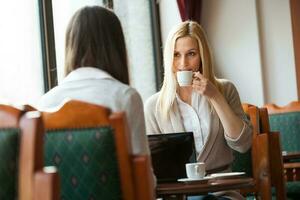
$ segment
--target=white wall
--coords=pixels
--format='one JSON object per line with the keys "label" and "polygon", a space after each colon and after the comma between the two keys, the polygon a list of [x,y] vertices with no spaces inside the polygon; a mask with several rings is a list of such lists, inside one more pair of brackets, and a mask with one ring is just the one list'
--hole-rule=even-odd
{"label": "white wall", "polygon": [[266,102],[276,102],[277,104],[284,105],[293,100],[297,100],[297,88],[294,55],[292,33],[289,0],[259,0],[257,5],[258,9],[260,26],[261,46],[264,80],[266,90],[265,91]]}
{"label": "white wall", "polygon": [[263,90],[263,84],[261,74],[260,51],[259,45],[258,28],[256,16],[256,8],[254,0],[245,0],[241,1],[237,0],[203,0],[202,21],[202,25],[207,33],[208,39],[211,45],[215,61],[215,69],[217,77],[229,79],[234,83],[238,90],[242,101],[252,103],[256,105],[260,105],[264,103]]}
{"label": "white wall", "polygon": [[[268,102],[276,103],[282,105],[297,99],[297,95],[292,37],[289,4],[289,0],[217,0],[203,0],[202,21],[202,25],[206,31],[211,45],[215,60],[215,70],[218,77],[231,80],[236,86],[240,94],[241,102],[246,102],[260,106]],[[161,8],[162,36],[164,40],[171,26],[181,21],[175,0],[161,0],[160,3]]]}

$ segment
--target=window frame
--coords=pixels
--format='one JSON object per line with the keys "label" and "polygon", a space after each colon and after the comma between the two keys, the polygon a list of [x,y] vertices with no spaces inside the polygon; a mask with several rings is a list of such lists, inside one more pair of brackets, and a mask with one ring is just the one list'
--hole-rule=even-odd
{"label": "window frame", "polygon": [[40,23],[41,38],[42,54],[43,71],[44,81],[44,91],[45,93],[57,85],[57,67],[56,60],[55,43],[54,30],[53,19],[52,0],[38,0],[39,5]]}
{"label": "window frame", "polygon": [[151,23],[152,26],[153,50],[155,70],[156,90],[159,91],[162,85],[163,81],[163,77],[164,71],[163,64],[162,45],[161,33],[160,24],[159,5],[159,2],[155,0],[151,0],[150,3]]}

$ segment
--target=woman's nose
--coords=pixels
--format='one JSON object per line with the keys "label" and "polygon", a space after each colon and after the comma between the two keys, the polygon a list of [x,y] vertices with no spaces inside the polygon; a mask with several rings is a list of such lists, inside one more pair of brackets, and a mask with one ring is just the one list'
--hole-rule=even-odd
{"label": "woman's nose", "polygon": [[183,55],[182,58],[181,58],[179,63],[178,70],[182,71],[187,70],[188,70],[188,66],[187,61],[184,57]]}

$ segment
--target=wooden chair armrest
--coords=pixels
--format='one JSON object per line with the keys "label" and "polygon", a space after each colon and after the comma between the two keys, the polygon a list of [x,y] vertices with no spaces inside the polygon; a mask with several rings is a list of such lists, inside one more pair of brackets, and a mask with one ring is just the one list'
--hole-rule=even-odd
{"label": "wooden chair armrest", "polygon": [[34,200],[41,200],[39,199],[48,200],[59,200],[60,196],[60,187],[59,176],[57,171],[55,167],[44,167],[44,169],[36,172],[34,176]]}
{"label": "wooden chair armrest", "polygon": [[270,159],[271,175],[271,179],[272,187],[273,185],[276,189],[276,195],[277,199],[286,199],[286,193],[284,171],[282,153],[281,145],[280,140],[280,133],[278,132],[270,132],[269,137]]}
{"label": "wooden chair armrest", "polygon": [[300,162],[295,162],[293,163],[284,163],[284,169],[285,177],[286,181],[300,181]]}
{"label": "wooden chair armrest", "polygon": [[300,162],[296,162],[294,163],[284,163],[284,168],[286,169],[290,168],[294,169],[299,168],[300,170]]}
{"label": "wooden chair armrest", "polygon": [[152,173],[150,157],[147,155],[134,155],[132,161],[133,159],[133,167],[134,173],[133,171],[136,195],[136,199],[150,200],[154,200],[155,198],[154,178]]}
{"label": "wooden chair armrest", "polygon": [[257,188],[260,194],[262,199],[269,199],[271,196],[271,187],[270,170],[269,157],[270,159],[269,148],[269,139],[268,134],[264,133],[255,136],[253,140],[252,149],[252,156],[253,166],[254,172],[253,170],[253,175],[257,181],[256,180],[257,186]]}
{"label": "wooden chair armrest", "polygon": [[294,160],[299,160],[300,158],[300,152],[286,152],[282,153],[282,155],[284,163],[290,162],[294,162]]}

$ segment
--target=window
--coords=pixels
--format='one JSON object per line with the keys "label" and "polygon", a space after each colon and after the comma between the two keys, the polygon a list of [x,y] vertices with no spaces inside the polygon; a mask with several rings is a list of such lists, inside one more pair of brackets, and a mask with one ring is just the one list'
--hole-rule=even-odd
{"label": "window", "polygon": [[0,7],[0,25],[1,29],[0,34],[0,57],[1,61],[0,68],[0,97],[1,101],[5,101],[10,103],[21,104],[26,103],[35,104],[40,97],[44,93],[43,74],[41,48],[40,29],[39,14],[38,1],[34,0],[28,0],[26,1],[6,1],[4,5]]}

